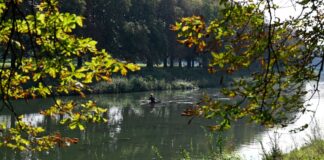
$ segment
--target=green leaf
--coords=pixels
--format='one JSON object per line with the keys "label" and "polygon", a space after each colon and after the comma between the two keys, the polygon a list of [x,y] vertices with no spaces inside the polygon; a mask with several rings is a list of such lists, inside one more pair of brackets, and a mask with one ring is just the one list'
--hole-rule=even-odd
{"label": "green leaf", "polygon": [[36,82],[40,79],[41,75],[41,73],[35,73],[33,77],[33,81]]}
{"label": "green leaf", "polygon": [[56,69],[52,68],[49,68],[48,71],[49,75],[54,78],[56,78]]}
{"label": "green leaf", "polygon": [[81,131],[83,131],[85,129],[83,125],[80,123],[79,122],[78,126]]}
{"label": "green leaf", "polygon": [[76,18],[76,23],[81,27],[83,27],[83,22],[82,17],[78,16]]}
{"label": "green leaf", "polygon": [[77,123],[75,122],[71,122],[73,123],[69,124],[69,128],[73,130],[77,127]]}

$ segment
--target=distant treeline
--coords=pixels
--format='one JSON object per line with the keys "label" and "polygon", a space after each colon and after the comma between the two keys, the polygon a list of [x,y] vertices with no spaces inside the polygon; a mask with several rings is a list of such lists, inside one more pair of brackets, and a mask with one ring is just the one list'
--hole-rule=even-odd
{"label": "distant treeline", "polygon": [[[61,10],[68,12],[72,12],[81,15],[85,17],[85,25],[83,29],[79,29],[76,33],[82,36],[92,37],[99,42],[99,47],[107,49],[114,57],[128,61],[145,63],[147,67],[151,67],[156,64],[163,64],[164,67],[183,66],[192,67],[195,61],[200,66],[207,66],[208,62],[208,54],[195,54],[195,49],[184,47],[176,43],[176,35],[169,29],[172,24],[181,17],[195,15],[202,15],[207,21],[216,17],[217,15],[218,1],[212,0],[70,0],[62,2]],[[79,64],[82,64],[82,59],[79,59]]]}

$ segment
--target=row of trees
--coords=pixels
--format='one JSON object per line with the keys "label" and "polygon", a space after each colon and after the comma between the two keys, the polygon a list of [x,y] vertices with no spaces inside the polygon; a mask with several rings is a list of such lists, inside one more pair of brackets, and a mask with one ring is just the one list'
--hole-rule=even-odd
{"label": "row of trees", "polygon": [[218,2],[211,0],[122,0],[118,1],[112,0],[74,0],[66,2],[60,4],[63,11],[74,12],[86,18],[84,28],[78,31],[78,34],[88,37],[90,36],[99,41],[99,47],[104,48],[108,48],[117,58],[128,61],[133,61],[146,63],[150,67],[154,65],[163,63],[165,67],[168,66],[173,67],[176,59],[179,63],[178,66],[182,66],[182,60],[187,61],[187,66],[191,67],[194,59],[204,59],[204,64],[207,65],[207,60],[198,54],[194,54],[195,50],[186,48],[176,43],[175,33],[169,30],[170,25],[183,16],[196,15],[203,15],[207,21],[217,16]]}

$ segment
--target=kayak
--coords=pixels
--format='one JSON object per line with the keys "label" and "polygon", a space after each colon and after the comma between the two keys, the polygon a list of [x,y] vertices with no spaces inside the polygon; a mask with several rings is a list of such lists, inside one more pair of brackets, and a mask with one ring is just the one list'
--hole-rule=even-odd
{"label": "kayak", "polygon": [[150,100],[141,100],[140,103],[141,101],[140,105],[152,105],[159,104],[162,102],[159,100],[154,103],[151,103]]}

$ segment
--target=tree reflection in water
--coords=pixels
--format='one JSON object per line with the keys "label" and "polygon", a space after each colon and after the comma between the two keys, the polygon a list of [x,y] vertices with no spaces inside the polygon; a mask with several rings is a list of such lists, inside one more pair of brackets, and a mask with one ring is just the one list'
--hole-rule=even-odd
{"label": "tree reflection in water", "polygon": [[[166,159],[175,159],[181,157],[180,150],[185,149],[190,152],[193,157],[203,155],[211,151],[216,149],[215,144],[208,136],[209,131],[204,131],[203,127],[213,123],[202,119],[194,119],[190,125],[187,124],[189,118],[180,116],[182,111],[193,104],[199,99],[203,92],[215,93],[215,89],[210,90],[174,91],[166,91],[154,93],[157,98],[162,100],[162,103],[152,106],[141,104],[141,100],[145,100],[149,96],[150,92],[133,93],[110,95],[93,95],[89,98],[95,99],[99,106],[110,108],[107,114],[108,123],[99,125],[88,125],[84,132],[76,131],[71,131],[57,125],[59,117],[55,119],[43,116],[38,113],[44,104],[52,103],[51,100],[33,100],[24,107],[35,107],[34,113],[26,113],[24,120],[35,125],[44,125],[53,132],[59,131],[65,136],[75,137],[80,138],[80,142],[72,147],[64,148],[56,148],[52,151],[47,153],[28,153],[28,152],[17,154],[7,151],[1,152],[0,157],[5,157],[4,160],[33,158],[65,160],[66,159],[133,159],[153,159],[152,146],[156,146],[161,154]],[[242,144],[247,144],[251,142],[254,136],[263,130],[243,122],[239,122],[230,130],[223,134],[227,140],[226,146],[233,151]],[[0,123],[5,122],[10,125],[12,117],[4,112],[0,117]],[[77,97],[66,97],[72,99],[80,99]],[[23,109],[20,113],[24,113]]]}

